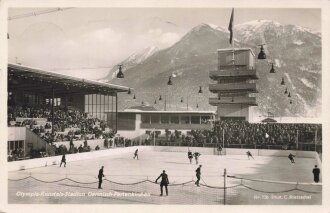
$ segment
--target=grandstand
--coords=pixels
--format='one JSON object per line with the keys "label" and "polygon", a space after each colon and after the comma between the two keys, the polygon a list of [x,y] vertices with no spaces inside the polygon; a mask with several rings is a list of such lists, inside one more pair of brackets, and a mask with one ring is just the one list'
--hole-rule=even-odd
{"label": "grandstand", "polygon": [[[54,155],[56,150],[64,140],[66,145],[69,150],[69,140],[75,148],[84,144],[85,152],[102,145],[104,138],[112,138],[117,130],[116,116],[107,122],[105,111],[111,110],[117,116],[117,111],[118,93],[127,92],[129,88],[122,86],[72,77],[16,64],[8,64],[8,152],[10,160],[24,159],[27,157],[40,157],[46,155]],[[83,142],[88,141],[94,147],[89,147]]]}

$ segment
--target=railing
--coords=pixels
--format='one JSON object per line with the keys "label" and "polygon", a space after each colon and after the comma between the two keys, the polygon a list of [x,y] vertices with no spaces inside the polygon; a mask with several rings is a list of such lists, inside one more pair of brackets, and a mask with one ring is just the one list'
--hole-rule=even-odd
{"label": "railing", "polygon": [[[279,145],[261,144],[226,144],[225,143],[223,148],[227,148],[248,149],[258,149],[277,150],[289,150],[310,151],[315,151],[319,153],[322,153],[322,145],[320,144],[306,143],[299,143],[298,147],[296,146]],[[219,144],[213,143],[193,143],[182,141],[182,139],[176,139],[171,141],[170,138],[167,141],[166,138],[156,138],[155,143],[156,146],[176,146],[197,147],[202,147],[215,148],[219,146]],[[152,142],[144,144],[145,145],[153,145],[153,141]]]}
{"label": "railing", "polygon": [[213,79],[225,78],[236,77],[242,77],[255,79],[259,78],[257,76],[256,70],[246,69],[246,67],[242,67],[244,68],[240,68],[237,70],[224,70],[210,71],[209,74],[210,78]]}
{"label": "railing", "polygon": [[256,83],[226,83],[224,84],[209,84],[209,89],[211,92],[216,91],[233,91],[239,90],[237,91],[243,90],[247,90],[251,92],[257,92]]}
{"label": "railing", "polygon": [[221,97],[220,101],[218,98],[209,98],[209,104],[213,105],[224,104],[233,103],[237,104],[237,103],[241,104],[256,105],[257,105],[256,101],[256,97],[234,97],[236,98],[228,97]]}

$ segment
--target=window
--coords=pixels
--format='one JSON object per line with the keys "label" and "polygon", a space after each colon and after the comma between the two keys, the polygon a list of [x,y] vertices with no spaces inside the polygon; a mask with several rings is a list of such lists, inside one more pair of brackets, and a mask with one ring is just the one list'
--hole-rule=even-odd
{"label": "window", "polygon": [[19,141],[18,147],[22,149],[23,149],[23,141]]}
{"label": "window", "polygon": [[179,124],[179,116],[171,116],[171,123],[174,124]]}
{"label": "window", "polygon": [[151,123],[159,123],[160,119],[159,120],[159,115],[151,115]]}
{"label": "window", "polygon": [[93,104],[93,95],[88,95],[88,102],[90,105]]}
{"label": "window", "polygon": [[189,116],[181,116],[181,124],[189,124],[190,122]]}
{"label": "window", "polygon": [[85,105],[89,104],[88,103],[89,99],[88,100],[89,95],[85,95]]}
{"label": "window", "polygon": [[210,116],[201,116],[201,123],[203,124],[207,124],[210,119]]}
{"label": "window", "polygon": [[148,114],[142,114],[141,117],[141,121],[142,123],[146,123],[149,124],[150,122],[150,115]]}
{"label": "window", "polygon": [[191,116],[191,123],[194,124],[200,124],[200,116]]}
{"label": "window", "polygon": [[164,124],[168,124],[169,122],[169,116],[167,115],[161,115],[161,123]]}
{"label": "window", "polygon": [[60,106],[61,104],[61,98],[55,98],[54,101],[54,106]]}

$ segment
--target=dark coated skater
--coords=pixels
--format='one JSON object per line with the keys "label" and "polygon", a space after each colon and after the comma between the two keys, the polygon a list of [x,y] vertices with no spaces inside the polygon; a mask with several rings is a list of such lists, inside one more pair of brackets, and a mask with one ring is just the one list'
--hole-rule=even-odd
{"label": "dark coated skater", "polygon": [[137,158],[137,160],[139,160],[138,157],[138,149],[136,149],[134,155],[133,159]]}
{"label": "dark coated skater", "polygon": [[316,164],[315,166],[312,172],[313,172],[314,178],[314,182],[317,183],[319,182],[319,178],[320,170],[317,166]]}
{"label": "dark coated skater", "polygon": [[196,164],[198,164],[198,160],[200,155],[202,155],[198,152],[196,152],[192,155],[195,157]]}
{"label": "dark coated skater", "polygon": [[98,178],[99,180],[98,189],[102,189],[101,184],[102,186],[102,178],[104,177],[103,170],[104,166],[103,165],[99,171]]}
{"label": "dark coated skater", "polygon": [[222,146],[220,144],[217,148],[218,154],[221,155],[223,154],[221,153],[222,151]]}
{"label": "dark coated skater", "polygon": [[60,164],[60,168],[63,162],[64,163],[64,167],[66,167],[66,157],[64,153],[62,156],[61,162]]}
{"label": "dark coated skater", "polygon": [[246,152],[246,153],[248,157],[249,161],[251,156],[252,159],[254,159],[251,152],[249,151]]}
{"label": "dark coated skater", "polygon": [[192,163],[193,155],[191,151],[189,149],[188,151],[188,158],[190,162],[190,165]]}
{"label": "dark coated skater", "polygon": [[201,176],[201,169],[202,165],[198,165],[200,166],[196,169],[196,173],[197,181],[194,183],[199,187],[200,186],[199,183]]}
{"label": "dark coated skater", "polygon": [[165,170],[163,170],[163,174],[162,172],[159,177],[155,180],[155,182],[156,184],[159,178],[162,178],[160,184],[160,188],[161,192],[160,196],[163,196],[163,188],[165,185],[166,195],[167,197],[168,195],[168,189],[167,187],[169,183],[168,176],[165,172]]}
{"label": "dark coated skater", "polygon": [[288,156],[289,160],[290,158],[291,163],[295,163],[294,158],[296,156],[290,153]]}

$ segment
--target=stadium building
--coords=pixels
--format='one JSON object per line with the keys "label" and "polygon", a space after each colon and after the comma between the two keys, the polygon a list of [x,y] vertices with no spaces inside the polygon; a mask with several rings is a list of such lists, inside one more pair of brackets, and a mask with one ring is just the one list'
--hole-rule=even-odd
{"label": "stadium building", "polygon": [[[142,110],[146,107],[139,109],[128,109],[124,111],[118,112],[118,133],[122,136],[129,138],[132,138],[155,131],[159,134],[164,134],[168,131],[175,131],[175,130],[186,133],[192,130],[212,130],[212,122],[214,119],[215,112],[211,111],[160,111],[152,110],[152,108],[145,108],[148,110]],[[109,112],[107,116],[108,119],[108,123],[111,123],[112,115],[115,116],[114,112]]]}

